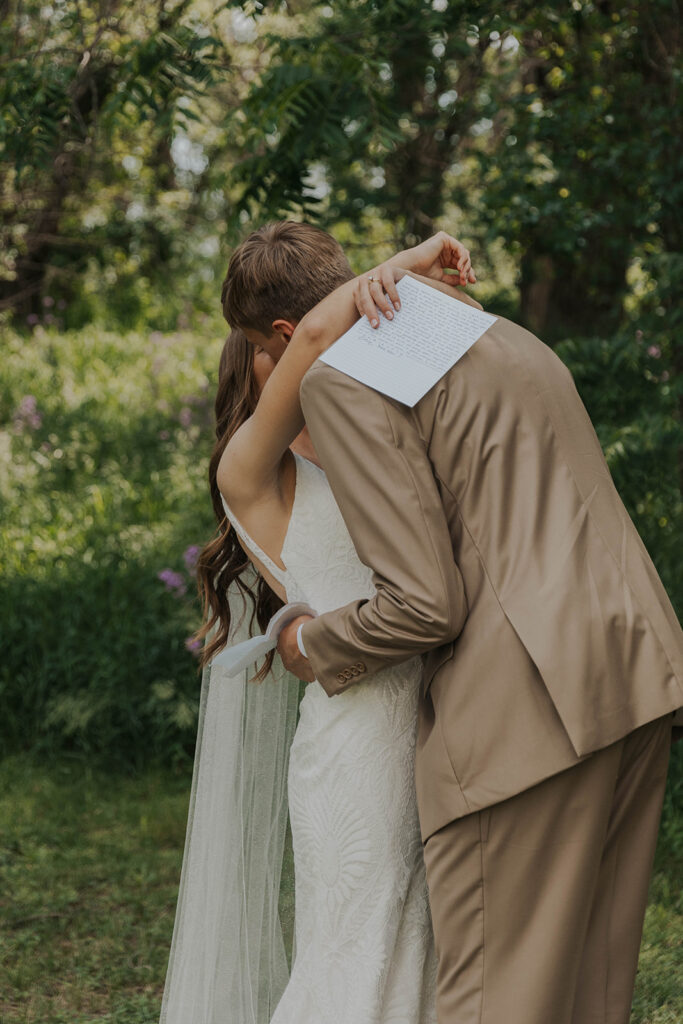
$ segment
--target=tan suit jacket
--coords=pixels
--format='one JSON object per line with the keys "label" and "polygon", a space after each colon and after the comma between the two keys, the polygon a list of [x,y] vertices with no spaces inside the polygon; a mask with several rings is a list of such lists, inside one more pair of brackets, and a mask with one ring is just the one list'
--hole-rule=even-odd
{"label": "tan suit jacket", "polygon": [[362,562],[373,569],[377,595],[321,616],[304,627],[303,640],[318,681],[331,697],[355,684],[372,685],[371,673],[419,653],[425,656],[415,771],[423,838],[455,819],[512,796],[683,705],[683,634],[657,572],[616,491],[596,435],[568,370],[550,348],[524,329],[500,318],[413,409],[387,398],[318,361],[301,383],[301,401],[312,438]]}

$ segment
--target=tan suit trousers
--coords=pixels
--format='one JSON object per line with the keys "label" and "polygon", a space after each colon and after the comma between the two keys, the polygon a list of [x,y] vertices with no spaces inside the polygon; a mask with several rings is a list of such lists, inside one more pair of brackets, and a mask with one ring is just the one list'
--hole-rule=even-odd
{"label": "tan suit trousers", "polygon": [[668,715],[638,729],[568,769],[511,798],[450,823],[426,840],[425,855],[439,965],[437,1006],[439,1024],[628,1024],[671,742],[672,716]]}

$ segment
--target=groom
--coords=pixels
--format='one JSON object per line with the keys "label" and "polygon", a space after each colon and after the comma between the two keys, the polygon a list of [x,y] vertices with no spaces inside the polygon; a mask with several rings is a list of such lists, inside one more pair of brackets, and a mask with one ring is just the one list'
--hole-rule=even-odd
{"label": "groom", "polygon": [[[683,704],[683,637],[667,595],[610,478],[597,438],[568,371],[550,349],[523,328],[500,318],[412,410],[318,361],[303,379],[301,399],[308,427],[360,557],[375,573],[376,596],[305,622],[298,638],[292,625],[280,638],[284,661],[304,680],[315,677],[331,698],[353,685],[372,685],[372,673],[418,652],[425,656],[416,759],[416,783],[439,965],[438,1012],[440,1024],[628,1024],[640,939],[669,757],[673,711]],[[342,259],[332,240],[306,225],[279,224],[255,232],[234,254],[224,289],[225,318],[274,355],[281,354],[297,322],[291,311],[291,280],[311,306],[329,261]],[[423,275],[442,273],[439,237],[425,244]],[[245,295],[254,309],[280,309],[265,326],[244,319]]]}

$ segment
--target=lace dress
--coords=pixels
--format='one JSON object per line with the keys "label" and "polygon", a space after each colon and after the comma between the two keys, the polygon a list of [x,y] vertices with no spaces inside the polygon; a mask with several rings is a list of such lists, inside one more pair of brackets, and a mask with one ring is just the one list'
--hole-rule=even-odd
{"label": "lace dress", "polygon": [[[436,965],[414,786],[414,764],[420,661],[416,658],[380,673],[330,699],[317,681],[307,685],[290,757],[288,792],[295,865],[295,956],[290,980],[273,1016],[271,1024],[435,1024]],[[304,458],[295,455],[297,473],[294,504],[282,552],[283,572],[249,537],[226,506],[226,512],[244,543],[282,584],[289,601],[306,601],[321,614],[373,593],[372,572],[360,562],[323,471]]]}

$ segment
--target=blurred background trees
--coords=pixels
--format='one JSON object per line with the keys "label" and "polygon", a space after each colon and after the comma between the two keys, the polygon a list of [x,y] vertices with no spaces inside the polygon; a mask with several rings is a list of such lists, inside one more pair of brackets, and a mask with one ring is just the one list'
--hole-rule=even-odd
{"label": "blurred background trees", "polygon": [[[532,3],[452,2],[445,0],[351,0],[271,4],[232,0],[219,6],[200,0],[148,4],[141,0],[99,0],[95,3],[6,0],[0,35],[2,67],[0,138],[3,260],[2,309],[39,314],[41,296],[53,283],[77,303],[73,322],[92,314],[81,300],[83,274],[91,267],[115,314],[125,319],[162,316],[152,296],[190,272],[192,285],[221,269],[227,247],[246,227],[267,217],[308,216],[345,234],[353,248],[394,247],[424,238],[444,221],[469,234],[482,259],[502,250],[510,274],[494,275],[532,328],[558,337],[612,330],[621,324],[637,263],[641,286],[676,282],[671,257],[681,252],[682,161],[678,11],[672,0]],[[139,291],[134,308],[120,298]]]}
{"label": "blurred background trees", "polygon": [[[95,4],[57,0],[52,7],[33,0],[9,0],[0,30],[0,56],[4,71],[0,88],[0,131],[3,265],[0,286],[0,307],[27,318],[43,314],[42,299],[59,293],[65,323],[83,323],[99,312],[127,324],[151,315],[163,318],[160,300],[169,290],[169,277],[188,270],[187,232],[192,230],[207,157],[189,142],[186,128],[198,118],[196,107],[229,71],[229,53],[203,26],[187,1],[174,5],[104,0]],[[84,277],[92,284],[92,297],[84,287]]]}
{"label": "blurred background trees", "polygon": [[[35,577],[43,577],[51,603],[69,576],[87,589],[98,568],[112,579],[120,616],[129,576],[138,601],[148,579],[149,630],[154,631],[160,598],[158,570],[183,571],[181,551],[204,540],[213,528],[202,478],[211,439],[210,404],[222,331],[217,300],[231,245],[269,217],[313,219],[339,237],[358,271],[445,226],[471,246],[480,282],[476,293],[491,311],[514,317],[552,343],[571,368],[600,435],[616,482],[680,610],[682,606],[683,344],[681,337],[683,158],[680,89],[680,16],[674,0],[585,0],[495,3],[490,0],[294,0],[277,4],[250,0],[4,0],[0,7],[0,297],[4,355],[0,397],[0,498],[3,502],[3,606],[11,611],[13,653],[2,667],[13,744],[35,733],[26,723],[29,707],[47,707],[41,735],[74,747],[114,749],[85,706],[116,718],[118,742],[135,744],[161,703],[178,715],[179,745],[192,743],[192,657],[182,646],[197,606],[170,614],[154,635],[164,667],[156,671],[141,648],[129,649],[124,675],[175,686],[148,690],[100,681],[115,702],[125,692],[125,711],[92,699],[93,678],[107,675],[83,618],[63,629],[45,621],[45,640],[25,637],[22,596],[43,615]],[[51,664],[54,682],[33,694],[30,679]],[[80,698],[55,706],[54,686]],[[76,636],[83,657],[70,658]]]}

